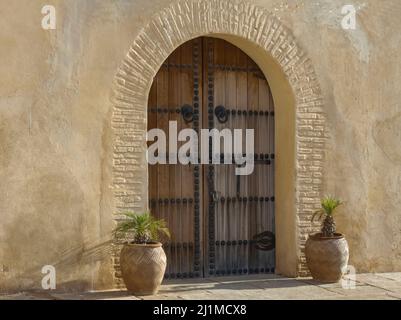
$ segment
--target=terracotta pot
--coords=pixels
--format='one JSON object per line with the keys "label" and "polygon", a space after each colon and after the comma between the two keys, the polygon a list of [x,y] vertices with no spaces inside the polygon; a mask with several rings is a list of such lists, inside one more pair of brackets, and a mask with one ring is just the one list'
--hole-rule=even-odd
{"label": "terracotta pot", "polygon": [[332,237],[322,237],[320,232],[309,236],[305,246],[306,261],[313,278],[316,280],[323,282],[338,282],[342,277],[346,271],[349,257],[349,247],[344,235],[337,233]]}
{"label": "terracotta pot", "polygon": [[167,259],[161,243],[154,243],[150,244],[126,244],[122,249],[120,256],[120,263],[123,279],[128,291],[136,295],[149,295],[156,294],[163,279],[166,267]]}

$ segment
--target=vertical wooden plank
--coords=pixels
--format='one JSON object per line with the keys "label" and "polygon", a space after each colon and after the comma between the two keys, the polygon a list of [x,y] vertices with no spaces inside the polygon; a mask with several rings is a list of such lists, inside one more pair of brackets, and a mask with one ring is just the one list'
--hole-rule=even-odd
{"label": "vertical wooden plank", "polygon": [[[254,62],[249,58],[248,61],[248,96],[247,121],[247,127],[250,129],[255,129],[255,116],[250,116],[248,112],[258,110],[259,102],[259,92],[258,80],[254,74],[254,70],[256,66]],[[256,235],[257,225],[257,216],[255,203],[254,201],[249,201],[249,209],[247,213],[249,217],[249,231],[250,241]],[[248,198],[252,200],[255,195],[257,191],[256,182],[256,176],[255,171],[250,175],[248,177],[249,183],[249,187],[248,191],[249,195]],[[252,272],[257,266],[257,254],[253,243],[250,247],[250,271]],[[255,153],[258,153],[259,145],[257,144],[257,140],[255,140]]]}
{"label": "vertical wooden plank", "polygon": [[[248,62],[247,63],[248,57],[243,52],[239,51],[238,63],[239,69],[237,76],[237,87],[236,91],[237,99],[237,108],[236,125],[238,129],[246,129],[246,117],[242,115],[242,110],[247,110],[248,100],[248,76],[246,70]],[[239,239],[242,240],[241,245],[239,245],[241,259],[240,268],[245,275],[249,268],[248,264],[249,258],[249,247],[246,241],[249,240],[248,226],[249,222],[248,216],[246,212],[248,204],[242,200],[239,203],[239,213],[241,222],[239,228],[240,234]],[[241,199],[247,197],[248,185],[248,178],[245,176],[240,176],[240,195]],[[245,150],[245,143],[243,140],[242,146],[242,150]]]}
{"label": "vertical wooden plank", "polygon": [[[267,82],[264,78],[259,78],[259,113],[257,123],[257,137],[261,154],[263,155],[268,153],[269,143],[269,139],[268,132],[269,128],[268,116],[265,115],[269,108],[269,90]],[[269,192],[267,187],[270,178],[269,175],[270,165],[263,165],[258,166],[259,170],[257,175],[258,179],[258,195],[262,200]],[[259,229],[258,227],[257,234],[270,229],[268,220],[269,216],[268,204],[263,201],[259,203],[258,222]],[[270,266],[269,257],[271,256],[270,252],[258,250],[258,258],[259,262],[258,265],[260,269],[265,270]]]}
{"label": "vertical wooden plank", "polygon": [[[193,107],[193,78],[192,55],[192,51],[193,41],[183,44],[181,51],[181,64],[189,67],[184,69],[183,70],[180,75],[180,95],[181,105],[187,104]],[[184,246],[182,251],[183,259],[183,271],[185,276],[189,274],[192,268],[189,255],[189,250],[188,246],[189,242],[193,242],[193,211],[187,211],[190,207],[186,204],[182,202],[180,214],[181,224],[183,235],[183,242],[187,245]],[[194,184],[193,165],[181,165],[181,179],[180,184],[184,186],[181,191],[182,197],[186,199],[192,198],[194,193]],[[180,129],[189,128],[193,127],[194,122],[190,122],[186,123],[180,116]],[[185,143],[185,142],[179,143],[179,147]]]}
{"label": "vertical wooden plank", "polygon": [[[180,273],[180,263],[179,265],[180,254],[178,244],[181,240],[181,231],[179,227],[178,206],[176,202],[176,199],[181,197],[180,173],[180,169],[178,165],[169,165],[169,174],[170,178],[168,186],[168,199],[174,199],[172,205],[170,206],[171,222],[171,227],[173,231],[172,239],[174,244],[173,251],[171,259],[175,268],[176,275]],[[171,66],[169,70],[168,103],[170,111],[180,107],[179,105],[180,101],[179,80],[180,48],[178,48],[169,56],[169,62]],[[168,112],[169,121],[177,121],[179,120],[177,112]],[[169,153],[173,152],[169,149]]]}
{"label": "vertical wooden plank", "polygon": [[[227,240],[228,240],[227,252],[228,256],[227,267],[229,274],[233,271],[237,269],[237,259],[236,248],[233,244],[237,237],[236,227],[238,223],[238,216],[235,210],[235,193],[236,179],[233,165],[224,165],[226,178],[225,181],[225,192],[229,200],[226,205]],[[237,48],[226,41],[225,50],[225,64],[227,65],[226,72],[226,90],[225,94],[226,108],[229,110],[236,109],[237,102],[236,87],[237,87],[236,70],[238,64],[237,57]],[[230,113],[227,123],[223,126],[232,129],[232,117]]]}
{"label": "vertical wooden plank", "polygon": [[[269,124],[269,130],[268,134],[269,138],[269,149],[270,154],[271,164],[268,168],[269,172],[268,176],[269,176],[268,186],[270,197],[274,198],[275,192],[274,188],[275,180],[274,182],[275,176],[275,141],[275,126],[274,107],[274,103],[272,95],[270,88],[269,89],[269,116],[267,120]],[[269,216],[268,218],[270,229],[275,234],[275,201],[269,201]],[[275,264],[275,250],[271,250],[269,257],[270,268],[274,270]]]}
{"label": "vertical wooden plank", "polygon": [[[193,274],[203,276],[204,274],[204,255],[205,249],[203,244],[204,238],[202,231],[204,228],[204,212],[207,212],[203,208],[204,189],[203,174],[202,166],[199,164],[194,164],[194,178],[197,178],[199,183],[199,191],[193,193],[194,202],[190,206],[194,216],[192,220],[193,226],[192,230],[193,238],[193,246],[190,251]],[[195,128],[199,138],[203,120],[203,70],[202,66],[203,60],[203,47],[202,38],[193,39],[194,42],[192,48],[193,67],[194,109],[198,109],[198,122]],[[198,148],[200,142],[198,140]]]}
{"label": "vertical wooden plank", "polygon": [[[169,70],[167,67],[162,67],[159,71],[156,77],[157,89],[157,127],[165,132],[167,141],[168,141],[168,115],[163,110],[168,108],[168,100]],[[169,176],[168,165],[159,164],[157,166],[158,184],[157,203],[157,207],[159,211],[159,215],[166,220],[168,226],[171,230],[171,215],[169,214],[168,207],[162,201],[166,198],[168,198],[168,191],[166,187],[169,183]],[[167,274],[173,273],[173,265],[170,263],[171,259],[172,246],[171,245],[172,239],[170,239],[168,247],[166,249],[166,253],[168,261],[167,266]]]}
{"label": "vertical wooden plank", "polygon": [[[149,180],[148,194],[149,192],[149,210],[159,219],[160,215],[153,200],[157,198],[158,188],[158,182],[157,165],[149,165],[149,169],[148,171],[149,177],[148,182]],[[157,114],[155,111],[157,107],[157,82],[156,77],[150,91],[148,105],[148,118],[147,131],[157,127]],[[148,147],[149,145],[153,142],[148,142]]]}
{"label": "vertical wooden plank", "polygon": [[[176,213],[177,223],[176,225],[178,238],[177,254],[178,271],[178,277],[182,277],[185,267],[185,254],[183,246],[185,240],[184,237],[183,210],[182,200],[183,196],[182,189],[182,176],[183,166],[178,162],[177,162],[175,174],[175,187],[177,190]],[[182,57],[184,49],[186,44],[183,44],[176,50],[178,54],[177,61],[180,66],[177,70],[177,75],[176,84],[177,104],[174,109],[180,108],[184,105],[183,101],[184,79],[185,75],[187,71],[183,64]],[[169,117],[177,122],[177,134],[183,129],[183,118],[181,114],[177,114],[176,112],[172,112]]]}
{"label": "vertical wooden plank", "polygon": [[[201,168],[203,187],[203,196],[201,201],[203,210],[202,211],[202,219],[201,219],[203,226],[202,233],[202,249],[203,265],[204,275],[213,275],[213,271],[209,267],[209,261],[213,261],[216,267],[217,264],[212,255],[209,244],[210,241],[208,231],[213,227],[210,222],[209,217],[211,214],[209,206],[209,196],[211,191],[210,188],[208,176],[209,172],[209,165],[202,165]],[[214,88],[212,84],[210,84],[209,63],[209,52],[211,44],[208,42],[212,41],[208,38],[202,38],[201,42],[202,46],[202,71],[203,77],[201,82],[203,87],[200,96],[202,97],[201,112],[202,119],[201,126],[203,128],[208,128],[208,121],[209,113],[208,115],[209,99],[208,101],[209,92],[213,92]],[[214,251],[213,254],[217,254]]]}
{"label": "vertical wooden plank", "polygon": [[[214,104],[215,108],[218,106],[226,106],[226,73],[222,67],[225,63],[225,57],[224,53],[225,49],[225,44],[222,40],[213,39],[214,51]],[[226,202],[217,201],[216,206],[216,216],[215,220],[216,226],[215,232],[216,236],[216,240],[220,242],[220,244],[216,249],[217,270],[221,272],[226,269],[227,253],[226,246],[225,244],[227,239],[226,210]],[[214,182],[218,197],[226,196],[225,191],[225,180],[226,176],[224,170],[226,169],[221,165],[214,165],[215,171]],[[214,115],[215,128],[221,130],[221,126],[216,117]]]}

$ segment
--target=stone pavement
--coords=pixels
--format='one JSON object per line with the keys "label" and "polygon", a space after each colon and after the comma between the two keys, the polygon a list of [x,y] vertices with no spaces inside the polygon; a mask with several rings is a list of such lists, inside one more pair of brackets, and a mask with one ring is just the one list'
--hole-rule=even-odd
{"label": "stone pavement", "polygon": [[275,275],[256,275],[236,277],[226,277],[199,279],[193,279],[170,281],[163,284],[158,295],[141,297],[132,296],[124,290],[99,291],[80,293],[58,293],[45,291],[27,292],[10,295],[0,295],[0,300],[14,300],[18,299],[29,300],[118,300],[160,299],[183,300],[191,299],[202,300],[225,299],[229,300],[244,299],[279,300],[304,299],[385,299],[401,299],[401,272],[399,273],[361,274],[356,275],[355,288],[344,289],[340,283],[330,284],[321,284],[309,278],[288,278]]}

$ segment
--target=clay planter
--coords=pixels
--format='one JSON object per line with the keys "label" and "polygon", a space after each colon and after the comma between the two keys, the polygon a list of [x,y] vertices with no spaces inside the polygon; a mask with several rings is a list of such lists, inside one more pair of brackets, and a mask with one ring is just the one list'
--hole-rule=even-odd
{"label": "clay planter", "polygon": [[306,261],[313,278],[316,280],[329,283],[334,282],[338,282],[346,271],[349,255],[348,243],[342,234],[337,233],[332,237],[322,237],[320,232],[309,236],[305,246]]}
{"label": "clay planter", "polygon": [[151,243],[147,244],[125,244],[120,255],[120,263],[123,279],[128,291],[136,295],[151,295],[156,294],[163,279],[166,267],[166,256],[161,243]]}

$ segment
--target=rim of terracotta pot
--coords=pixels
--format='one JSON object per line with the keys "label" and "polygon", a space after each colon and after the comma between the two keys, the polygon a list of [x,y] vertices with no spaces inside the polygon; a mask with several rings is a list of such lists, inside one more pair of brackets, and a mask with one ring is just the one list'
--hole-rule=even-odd
{"label": "rim of terracotta pot", "polygon": [[333,233],[335,234],[331,237],[326,237],[322,236],[322,233],[317,233],[309,235],[309,239],[310,238],[313,240],[319,241],[330,240],[342,239],[345,238],[345,235],[341,233]]}
{"label": "rim of terracotta pot", "polygon": [[135,243],[127,243],[124,245],[128,246],[143,247],[162,247],[162,243],[158,242],[151,242],[143,244]]}

